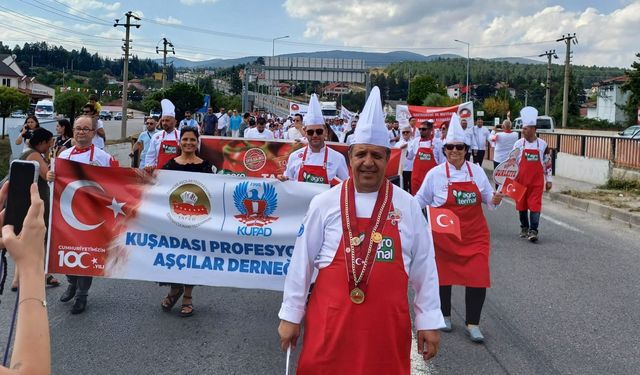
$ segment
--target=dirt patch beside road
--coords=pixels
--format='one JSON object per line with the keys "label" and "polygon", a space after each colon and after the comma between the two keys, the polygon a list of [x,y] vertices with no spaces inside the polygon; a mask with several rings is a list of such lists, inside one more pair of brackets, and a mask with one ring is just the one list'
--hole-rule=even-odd
{"label": "dirt patch beside road", "polygon": [[629,212],[640,213],[640,189],[636,188],[628,189],[614,189],[598,188],[591,191],[579,191],[565,190],[560,193],[578,198],[597,202],[607,206],[617,208]]}

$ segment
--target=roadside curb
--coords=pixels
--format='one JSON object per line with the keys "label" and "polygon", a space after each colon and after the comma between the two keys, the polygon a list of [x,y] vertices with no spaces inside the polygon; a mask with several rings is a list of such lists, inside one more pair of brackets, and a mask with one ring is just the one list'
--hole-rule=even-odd
{"label": "roadside curb", "polygon": [[628,212],[615,208],[603,205],[599,203],[574,197],[557,192],[546,192],[543,197],[553,202],[558,202],[566,205],[571,208],[587,212],[594,216],[617,221],[627,225],[631,228],[640,228],[640,215]]}

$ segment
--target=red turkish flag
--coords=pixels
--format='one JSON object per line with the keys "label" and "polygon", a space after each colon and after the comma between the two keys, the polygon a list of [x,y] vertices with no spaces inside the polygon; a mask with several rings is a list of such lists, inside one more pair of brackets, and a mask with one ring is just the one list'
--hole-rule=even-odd
{"label": "red turkish flag", "polygon": [[94,276],[102,276],[111,251],[110,242],[125,230],[127,222],[135,217],[145,186],[145,175],[139,170],[128,168],[106,167],[95,166],[56,158],[54,189],[52,201],[48,271],[54,273]]}
{"label": "red turkish flag", "polygon": [[504,183],[501,188],[500,192],[513,199],[517,202],[522,199],[526,191],[526,187],[512,179],[506,178]]}
{"label": "red turkish flag", "polygon": [[460,222],[458,217],[450,210],[442,208],[437,208],[428,206],[429,215],[429,219],[431,226],[433,232],[444,234],[451,234],[455,236],[460,240],[461,238]]}

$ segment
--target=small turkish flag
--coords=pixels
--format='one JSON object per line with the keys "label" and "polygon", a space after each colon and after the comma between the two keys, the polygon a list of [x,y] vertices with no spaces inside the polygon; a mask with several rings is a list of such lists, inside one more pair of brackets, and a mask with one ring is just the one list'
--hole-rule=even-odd
{"label": "small turkish flag", "polygon": [[526,191],[526,187],[512,179],[506,178],[504,183],[501,188],[500,192],[512,198],[516,202],[520,201],[523,197]]}
{"label": "small turkish flag", "polygon": [[455,236],[461,241],[461,236],[460,223],[459,218],[450,210],[442,208],[436,208],[428,206],[429,219],[431,226],[433,232],[444,234],[451,234]]}

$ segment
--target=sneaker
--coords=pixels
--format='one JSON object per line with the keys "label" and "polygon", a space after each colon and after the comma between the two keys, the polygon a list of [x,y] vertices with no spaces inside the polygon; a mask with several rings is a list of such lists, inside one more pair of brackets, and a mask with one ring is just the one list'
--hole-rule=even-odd
{"label": "sneaker", "polygon": [[471,341],[474,342],[479,343],[483,343],[484,339],[484,337],[479,327],[480,326],[472,325],[467,325],[466,329],[465,330],[466,334],[469,336]]}
{"label": "sneaker", "polygon": [[440,327],[440,331],[445,332],[451,332],[452,330],[451,318],[449,317],[444,317],[445,327],[441,328]]}
{"label": "sneaker", "polygon": [[528,238],[529,233],[529,229],[524,227],[521,227],[520,238]]}
{"label": "sneaker", "polygon": [[528,235],[527,237],[529,241],[534,242],[536,242],[538,239],[538,231],[536,230],[529,230]]}

